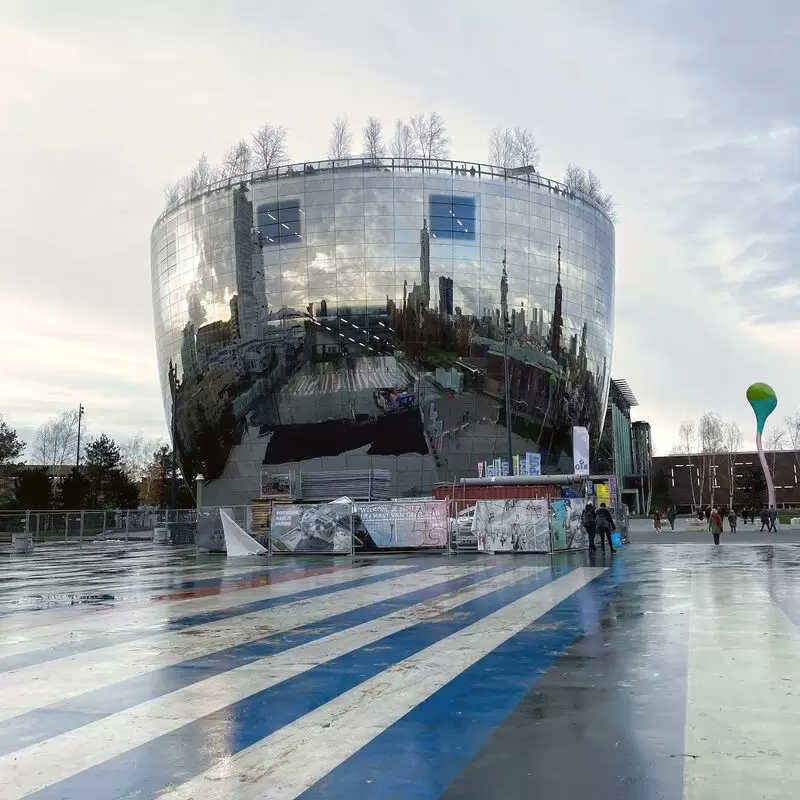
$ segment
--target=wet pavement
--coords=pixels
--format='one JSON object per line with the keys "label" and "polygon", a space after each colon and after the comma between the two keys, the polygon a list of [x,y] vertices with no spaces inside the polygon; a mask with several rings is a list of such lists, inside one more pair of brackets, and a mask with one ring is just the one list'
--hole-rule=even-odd
{"label": "wet pavement", "polygon": [[639,544],[635,542],[617,554],[410,556],[291,559],[229,559],[151,545],[40,549],[32,555],[0,558],[0,798],[198,798],[532,798],[786,798],[800,796],[800,769],[792,751],[800,729],[800,546],[775,541],[714,547],[708,542]]}

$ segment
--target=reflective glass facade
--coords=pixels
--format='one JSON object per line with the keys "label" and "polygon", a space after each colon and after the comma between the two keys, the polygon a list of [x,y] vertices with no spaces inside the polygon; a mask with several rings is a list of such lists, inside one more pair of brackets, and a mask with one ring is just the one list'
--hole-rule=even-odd
{"label": "reflective glass facade", "polygon": [[513,175],[500,169],[448,161],[430,162],[387,160],[377,162],[354,160],[299,165],[217,184],[163,214],[152,231],[152,282],[159,370],[168,421],[175,407],[178,447],[184,472],[190,480],[198,473],[228,489],[219,502],[258,496],[260,472],[320,471],[377,468],[390,470],[392,495],[422,494],[436,482],[478,474],[478,463],[507,457],[503,340],[507,329],[513,453],[541,452],[543,472],[571,471],[571,427],[585,424],[596,442],[604,419],[613,339],[614,226],[593,203],[538,175]]}

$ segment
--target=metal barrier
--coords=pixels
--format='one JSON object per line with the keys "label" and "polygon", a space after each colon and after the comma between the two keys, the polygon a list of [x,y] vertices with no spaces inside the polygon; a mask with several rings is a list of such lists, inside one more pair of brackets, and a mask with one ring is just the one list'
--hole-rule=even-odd
{"label": "metal barrier", "polygon": [[151,541],[156,528],[165,526],[169,522],[196,522],[196,512],[192,509],[166,509],[162,510],[140,509],[113,509],[109,510],[39,510],[0,512],[0,547],[10,546],[13,533],[29,533],[34,546],[94,543],[109,541]]}

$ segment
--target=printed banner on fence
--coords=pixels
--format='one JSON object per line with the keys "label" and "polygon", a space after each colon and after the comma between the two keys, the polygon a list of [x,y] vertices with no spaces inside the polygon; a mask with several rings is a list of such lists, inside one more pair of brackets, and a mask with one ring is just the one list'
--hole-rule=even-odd
{"label": "printed banner on fence", "polygon": [[447,545],[448,527],[447,501],[410,501],[380,502],[376,501],[357,504],[354,525],[354,534],[356,538],[356,547],[367,550],[405,548],[442,548]]}
{"label": "printed banner on fence", "polygon": [[602,502],[608,507],[610,507],[610,493],[608,484],[597,483],[595,486],[598,508]]}
{"label": "printed banner on fence", "polygon": [[581,549],[588,546],[588,537],[582,525],[582,514],[585,507],[585,501],[578,498],[563,498],[550,501],[552,514],[551,521],[552,550]]}
{"label": "printed banner on fence", "polygon": [[519,552],[550,552],[550,538],[548,500],[544,499],[526,499],[524,500],[481,500],[476,503],[473,530],[477,538],[479,551],[488,552],[508,551]]}
{"label": "printed banner on fence", "polygon": [[525,454],[526,468],[526,474],[530,476],[541,476],[541,454],[537,452],[528,452]]}
{"label": "printed banner on fence", "polygon": [[299,504],[275,504],[272,510],[270,534],[273,552],[312,552],[351,553],[352,502],[346,502],[335,502],[317,505]]}

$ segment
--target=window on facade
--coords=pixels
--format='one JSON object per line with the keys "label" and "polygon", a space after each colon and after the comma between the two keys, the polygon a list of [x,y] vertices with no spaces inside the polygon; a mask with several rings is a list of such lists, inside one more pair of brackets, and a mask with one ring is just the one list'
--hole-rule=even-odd
{"label": "window on facade", "polygon": [[429,199],[429,224],[432,237],[453,240],[476,240],[476,201],[474,197],[448,194],[430,194]]}
{"label": "window on facade", "polygon": [[265,246],[283,244],[300,240],[302,235],[301,219],[303,215],[299,200],[288,199],[259,205],[256,211],[256,225],[261,237],[261,244]]}

